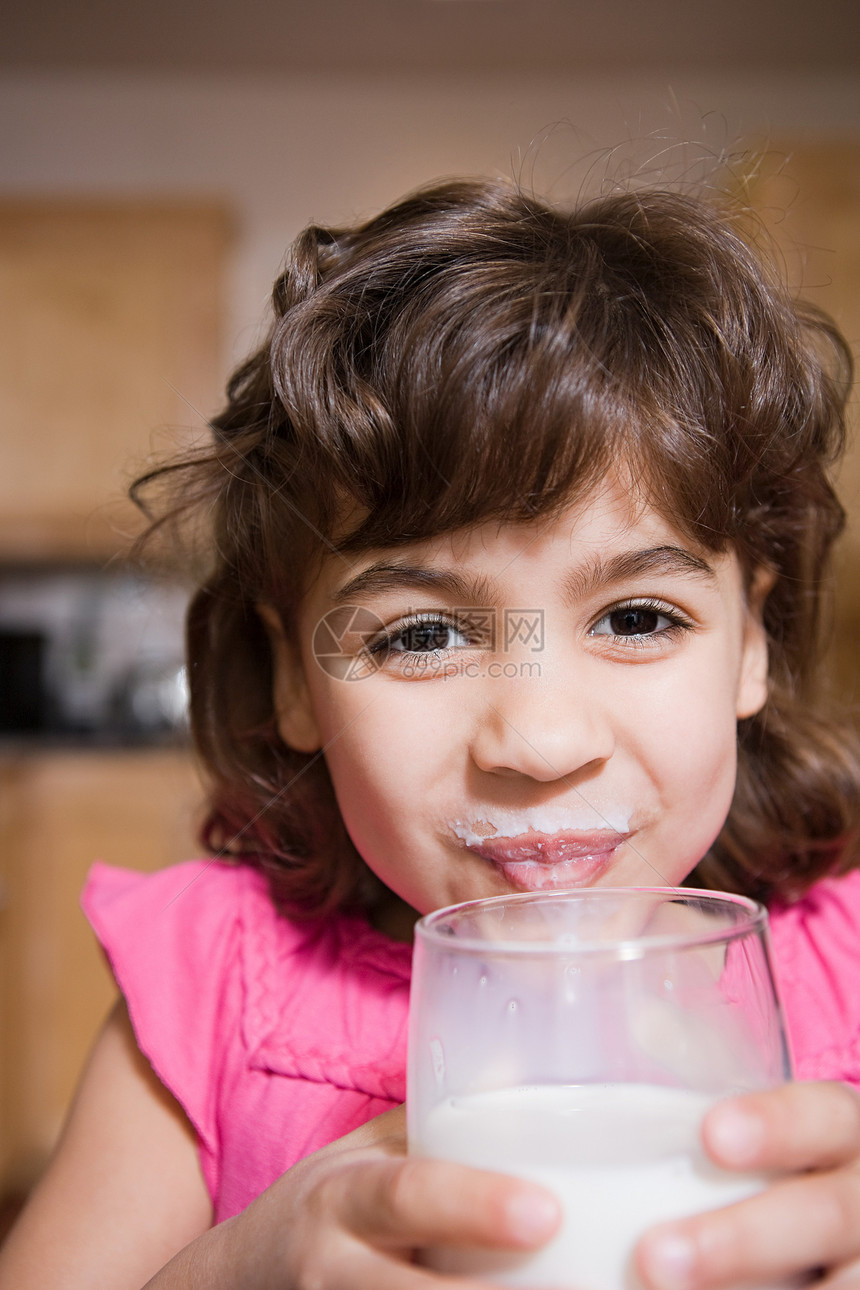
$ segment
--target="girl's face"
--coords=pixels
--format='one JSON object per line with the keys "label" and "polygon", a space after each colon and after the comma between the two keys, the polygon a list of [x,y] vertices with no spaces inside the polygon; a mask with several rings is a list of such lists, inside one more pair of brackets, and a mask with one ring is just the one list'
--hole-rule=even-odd
{"label": "girl's face", "polygon": [[721,831],[736,783],[736,720],[756,712],[765,701],[767,658],[760,613],[763,590],[745,595],[737,557],[698,551],[654,510],[633,503],[628,490],[606,485],[553,520],[524,525],[488,523],[443,538],[361,554],[352,563],[332,554],[306,598],[300,619],[298,659],[276,630],[276,702],[285,742],[306,753],[322,747],[347,829],[368,865],[388,888],[419,914],[457,901],[512,892],[596,885],[676,885],[687,876]]}

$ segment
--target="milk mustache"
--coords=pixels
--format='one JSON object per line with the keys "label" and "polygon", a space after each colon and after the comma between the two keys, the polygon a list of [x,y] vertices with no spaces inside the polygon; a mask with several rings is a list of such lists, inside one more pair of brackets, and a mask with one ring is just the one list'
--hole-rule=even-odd
{"label": "milk mustache", "polygon": [[439,1270],[486,1277],[499,1285],[604,1290],[644,1290],[632,1266],[632,1250],[641,1233],[658,1222],[728,1205],[760,1190],[764,1179],[722,1171],[708,1161],[699,1144],[699,1125],[711,1099],[690,1091],[639,1084],[522,1087],[449,1099],[429,1112],[420,1142],[410,1144],[412,1151],[535,1180],[556,1194],[565,1215],[561,1231],[546,1247],[532,1254],[435,1249],[426,1262]]}

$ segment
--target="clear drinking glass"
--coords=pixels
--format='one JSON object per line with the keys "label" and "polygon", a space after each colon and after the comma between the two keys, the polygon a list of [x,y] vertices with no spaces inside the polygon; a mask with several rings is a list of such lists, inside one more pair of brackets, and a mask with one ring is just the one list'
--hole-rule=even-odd
{"label": "clear drinking glass", "polygon": [[410,1014],[407,1114],[410,1152],[531,1178],[557,1194],[565,1217],[560,1233],[538,1253],[524,1255],[460,1249],[433,1249],[426,1261],[439,1270],[483,1276],[502,1286],[571,1286],[579,1290],[641,1290],[630,1259],[637,1237],[657,1222],[732,1203],[759,1190],[766,1180],[722,1170],[709,1163],[700,1146],[699,1126],[706,1109],[721,1096],[770,1087],[791,1076],[784,1028],[771,967],[766,910],[744,897],[690,889],[605,888],[490,898],[437,911],[417,923]]}

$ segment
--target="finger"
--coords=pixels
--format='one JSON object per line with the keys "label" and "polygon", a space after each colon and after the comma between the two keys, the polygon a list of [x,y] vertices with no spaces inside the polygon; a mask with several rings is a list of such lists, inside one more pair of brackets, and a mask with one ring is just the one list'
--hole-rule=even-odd
{"label": "finger", "polygon": [[336,1205],[344,1225],[363,1241],[384,1246],[473,1245],[526,1250],[542,1244],[554,1234],[562,1218],[559,1203],[552,1194],[536,1184],[447,1162],[408,1157],[361,1164],[361,1186],[356,1186],[348,1168],[329,1179],[327,1200]]}
{"label": "finger", "polygon": [[698,1290],[775,1280],[817,1267],[835,1268],[860,1256],[860,1168],[853,1164],[839,1170],[790,1178],[773,1185],[757,1196],[736,1205],[656,1228],[644,1236],[637,1247],[636,1260],[645,1283],[655,1290]]}
{"label": "finger", "polygon": [[[415,1263],[402,1261],[385,1252],[379,1253],[357,1245],[354,1249],[343,1248],[342,1257],[328,1260],[323,1270],[323,1278],[315,1277],[309,1284],[315,1287],[325,1284],[326,1290],[492,1290],[498,1283],[485,1277],[479,1279],[448,1273],[440,1273]],[[289,1290],[302,1290],[301,1286],[295,1286],[291,1280]]]}
{"label": "finger", "polygon": [[322,1245],[300,1252],[298,1258],[291,1261],[288,1283],[291,1290],[366,1290],[491,1290],[491,1283],[483,1278],[478,1282],[470,1277],[438,1273],[415,1262],[413,1250],[407,1247],[387,1250],[374,1248],[341,1231],[329,1236]]}
{"label": "finger", "polygon": [[821,1279],[815,1282],[816,1290],[857,1290],[860,1285],[860,1258],[851,1263],[832,1270]]}
{"label": "finger", "polygon": [[703,1122],[703,1139],[709,1155],[719,1164],[732,1169],[795,1171],[813,1168],[833,1168],[860,1156],[860,1093],[846,1084],[796,1082],[766,1091],[725,1100],[710,1109]]}

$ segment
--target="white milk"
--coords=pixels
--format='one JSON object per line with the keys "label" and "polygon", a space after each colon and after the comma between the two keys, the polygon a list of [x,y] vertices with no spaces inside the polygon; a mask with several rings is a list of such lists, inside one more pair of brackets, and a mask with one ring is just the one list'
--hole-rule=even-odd
{"label": "white milk", "polygon": [[729,1204],[761,1190],[763,1180],[718,1169],[707,1161],[699,1144],[699,1123],[711,1100],[701,1095],[655,1085],[610,1085],[525,1087],[447,1100],[428,1115],[420,1141],[409,1144],[415,1152],[530,1178],[552,1190],[563,1205],[564,1223],[558,1235],[538,1253],[528,1255],[446,1249],[433,1251],[427,1262],[438,1270],[484,1276],[501,1285],[571,1287],[581,1290],[642,1290],[632,1267],[631,1252],[640,1234],[657,1222]]}

